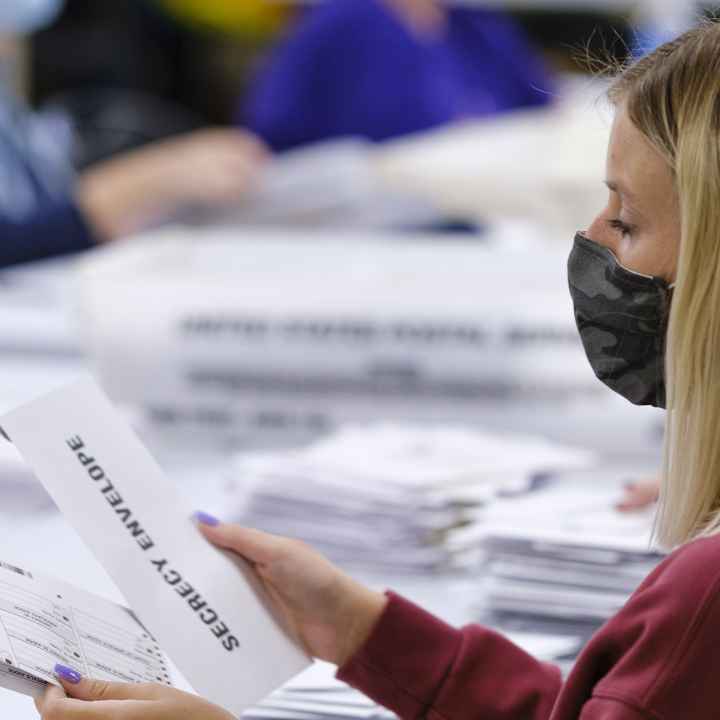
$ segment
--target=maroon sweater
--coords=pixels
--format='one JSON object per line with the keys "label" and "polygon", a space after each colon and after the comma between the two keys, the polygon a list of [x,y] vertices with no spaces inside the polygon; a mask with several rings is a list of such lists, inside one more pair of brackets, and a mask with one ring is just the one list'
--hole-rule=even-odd
{"label": "maroon sweater", "polygon": [[338,672],[338,677],[398,714],[404,720],[716,720],[720,717],[720,536],[691,542],[668,557],[640,586],[621,611],[600,629],[582,653],[564,684],[557,667],[539,662],[499,634],[477,625],[457,630],[391,592],[387,607],[364,647]]}

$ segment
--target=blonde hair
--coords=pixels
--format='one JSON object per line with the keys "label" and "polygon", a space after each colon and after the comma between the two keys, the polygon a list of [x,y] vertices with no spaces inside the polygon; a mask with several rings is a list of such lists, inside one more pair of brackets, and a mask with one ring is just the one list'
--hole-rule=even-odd
{"label": "blonde hair", "polygon": [[631,120],[666,160],[674,176],[681,213],[680,253],[669,324],[666,354],[667,414],[662,485],[656,525],[656,538],[670,548],[688,540],[720,532],[720,23],[707,22],[655,50],[626,69],[616,79],[610,93],[611,101],[626,108]]}

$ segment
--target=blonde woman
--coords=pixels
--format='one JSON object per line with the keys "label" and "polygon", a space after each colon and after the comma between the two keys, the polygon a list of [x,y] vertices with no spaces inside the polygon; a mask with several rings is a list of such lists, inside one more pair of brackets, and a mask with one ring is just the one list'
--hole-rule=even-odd
{"label": "blonde woman", "polygon": [[[657,525],[659,538],[675,550],[644,582],[621,611],[591,639],[565,683],[555,667],[538,662],[505,639],[480,625],[456,630],[394,594],[381,595],[362,587],[304,545],[198,516],[207,540],[249,559],[309,653],[340,665],[339,676],[406,719],[451,720],[716,720],[720,715],[720,446],[720,174],[720,25],[712,24],[694,30],[631,66],[616,82],[610,95],[617,108],[607,161],[608,203],[586,233],[577,235],[568,270],[577,321],[591,364],[602,380],[634,402],[668,405],[667,447]],[[226,720],[230,716],[201,700],[154,686],[108,685],[83,681],[73,670],[57,668],[65,691],[52,687],[38,706],[45,720],[169,720],[180,717],[197,720]]]}

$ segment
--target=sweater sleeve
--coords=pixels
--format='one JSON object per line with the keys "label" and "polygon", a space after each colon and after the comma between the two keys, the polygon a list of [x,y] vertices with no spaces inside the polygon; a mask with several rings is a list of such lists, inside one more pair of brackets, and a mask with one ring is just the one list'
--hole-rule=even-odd
{"label": "sweater sleeve", "polygon": [[397,595],[390,592],[387,607],[364,646],[338,673],[338,677],[397,714],[403,720],[518,720],[548,720],[562,684],[560,671],[553,666],[539,662],[502,636],[483,627],[474,625],[458,630]]}
{"label": "sweater sleeve", "polygon": [[603,698],[596,698],[594,697],[584,705],[579,720],[657,720],[657,715],[649,713],[645,710],[615,699]]}
{"label": "sweater sleeve", "polygon": [[87,249],[95,244],[91,231],[77,206],[70,198],[41,208],[25,220],[16,222],[0,218],[0,268],[80,251]]}

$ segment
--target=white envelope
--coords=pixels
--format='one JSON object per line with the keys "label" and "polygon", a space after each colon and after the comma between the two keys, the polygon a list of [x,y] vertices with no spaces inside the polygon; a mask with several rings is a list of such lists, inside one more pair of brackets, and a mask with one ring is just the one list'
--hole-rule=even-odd
{"label": "white envelope", "polygon": [[[93,381],[87,378],[21,407],[0,418],[0,424],[45,486],[64,515],[98,557],[135,612],[191,684],[202,695],[237,715],[309,665],[309,658],[282,627],[247,564],[213,547],[200,535],[174,483],[163,472]],[[48,548],[48,562],[57,562]]]}

